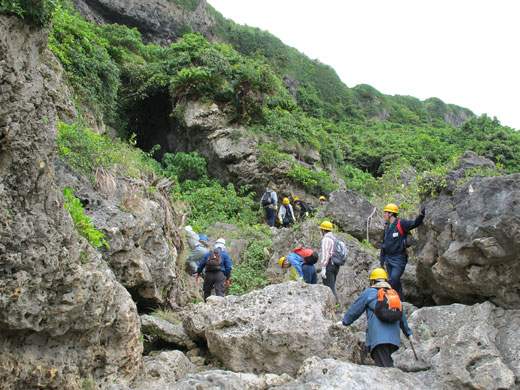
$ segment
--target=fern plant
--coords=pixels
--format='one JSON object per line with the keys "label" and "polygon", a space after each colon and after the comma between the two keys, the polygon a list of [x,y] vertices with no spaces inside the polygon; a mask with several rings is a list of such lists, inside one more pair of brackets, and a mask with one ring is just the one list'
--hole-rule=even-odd
{"label": "fern plant", "polygon": [[73,220],[75,228],[81,236],[88,240],[88,241],[92,246],[97,248],[104,244],[108,249],[110,247],[104,238],[104,234],[95,229],[89,217],[85,215],[82,204],[79,199],[74,196],[74,192],[72,188],[64,188],[63,193],[65,201],[64,207],[68,210]]}

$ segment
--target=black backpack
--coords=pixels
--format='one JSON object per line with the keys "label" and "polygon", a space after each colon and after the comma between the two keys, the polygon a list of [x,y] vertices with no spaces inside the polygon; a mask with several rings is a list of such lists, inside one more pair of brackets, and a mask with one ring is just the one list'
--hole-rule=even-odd
{"label": "black backpack", "polygon": [[206,272],[214,272],[221,271],[222,267],[221,250],[212,250],[209,254],[209,255],[206,261]]}
{"label": "black backpack", "polygon": [[272,191],[268,191],[264,193],[261,199],[261,205],[265,207],[268,206],[273,203],[271,192]]}
{"label": "black backpack", "polygon": [[401,320],[402,316],[402,304],[399,296],[396,290],[389,288],[378,288],[378,298],[375,309],[375,314],[380,321],[387,323],[392,323]]}

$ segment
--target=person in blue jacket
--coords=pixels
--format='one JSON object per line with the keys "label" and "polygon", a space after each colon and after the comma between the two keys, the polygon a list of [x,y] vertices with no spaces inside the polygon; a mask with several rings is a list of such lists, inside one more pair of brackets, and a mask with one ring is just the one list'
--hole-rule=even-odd
{"label": "person in blue jacket", "polygon": [[368,351],[376,363],[380,367],[393,367],[393,360],[391,356],[400,346],[400,328],[408,339],[412,335],[413,331],[409,328],[405,314],[403,311],[401,320],[393,323],[388,323],[380,321],[374,313],[378,294],[378,288],[390,288],[386,271],[381,268],[376,268],[371,272],[370,279],[370,287],[363,291],[353,305],[349,308],[341,322],[345,326],[349,326],[365,312],[367,317],[366,346]]}
{"label": "person in blue jacket", "polygon": [[[210,296],[213,288],[215,289],[215,294],[218,296],[224,296],[225,291],[225,287],[229,287],[232,268],[232,263],[228,254],[224,251],[226,247],[226,241],[222,238],[218,238],[214,246],[214,250],[220,252],[220,256],[222,264],[221,269],[213,271],[206,269],[206,274],[203,286],[203,294],[204,302]],[[197,268],[196,280],[198,281],[202,272],[206,267],[206,262],[212,251],[210,251],[201,260]]]}
{"label": "person in blue jacket", "polygon": [[[395,204],[389,204],[384,207],[384,213],[385,227],[383,233],[382,244],[380,254],[380,262],[381,268],[386,268],[389,278],[389,282],[393,289],[397,291],[402,301],[404,300],[401,279],[402,274],[404,273],[408,258],[404,241],[404,235],[411,230],[421,225],[425,216],[425,207],[421,207],[419,214],[414,221],[403,219],[398,219],[397,217],[399,210]],[[402,231],[397,227],[399,222]]]}
{"label": "person in blue jacket", "polygon": [[317,273],[314,265],[318,259],[318,254],[311,249],[301,248],[297,248],[287,256],[279,258],[279,263],[280,267],[286,269],[292,266],[295,269],[299,276],[300,280],[304,280],[307,284],[317,284]]}

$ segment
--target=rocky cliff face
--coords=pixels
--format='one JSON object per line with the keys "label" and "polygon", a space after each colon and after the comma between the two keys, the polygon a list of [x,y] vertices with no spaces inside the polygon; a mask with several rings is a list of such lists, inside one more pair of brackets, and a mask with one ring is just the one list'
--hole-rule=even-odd
{"label": "rocky cliff face", "polygon": [[0,362],[0,382],[10,388],[29,388],[70,389],[80,387],[83,381],[109,381],[115,378],[130,379],[136,374],[141,357],[142,346],[139,340],[139,322],[135,305],[126,289],[116,281],[113,273],[101,257],[75,230],[70,215],[63,207],[63,197],[55,182],[55,174],[52,161],[57,140],[55,99],[59,94],[59,84],[43,59],[46,54],[46,34],[37,29],[29,28],[17,18],[0,16],[0,83],[2,90],[0,97],[0,218],[2,222],[0,230],[0,340],[2,347]]}
{"label": "rocky cliff face", "polygon": [[73,4],[86,20],[98,24],[111,24],[115,23],[126,25],[131,28],[135,27],[142,35],[145,42],[166,46],[176,41],[185,34],[199,32],[208,40],[213,42],[217,39],[212,27],[214,23],[213,16],[208,12],[206,0],[199,0],[196,8],[192,11],[184,9],[172,1],[164,0],[77,0],[73,0]]}

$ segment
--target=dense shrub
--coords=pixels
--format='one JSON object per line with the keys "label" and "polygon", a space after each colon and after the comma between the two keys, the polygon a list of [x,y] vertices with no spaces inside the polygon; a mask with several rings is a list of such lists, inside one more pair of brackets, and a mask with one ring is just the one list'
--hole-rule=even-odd
{"label": "dense shrub", "polygon": [[40,26],[46,26],[51,19],[58,0],[0,0],[0,14],[14,14],[28,21]]}

